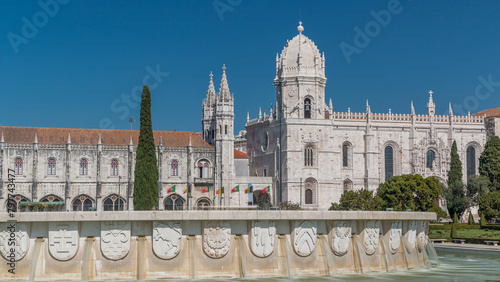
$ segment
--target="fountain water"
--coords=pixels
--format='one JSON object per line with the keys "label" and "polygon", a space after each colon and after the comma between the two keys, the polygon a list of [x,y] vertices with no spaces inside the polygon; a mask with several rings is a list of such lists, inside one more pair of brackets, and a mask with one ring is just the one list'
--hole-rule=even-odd
{"label": "fountain water", "polygon": [[352,237],[352,241],[353,248],[355,251],[355,264],[357,261],[357,268],[359,271],[359,273],[364,273],[367,271],[364,271],[363,267],[367,264],[364,258],[364,257],[361,256],[361,253],[365,253],[360,250],[361,246],[360,247],[359,237],[357,234],[353,234]]}
{"label": "fountain water", "polygon": [[324,235],[319,235],[318,239],[319,245],[320,255],[323,257],[324,261],[325,269],[325,273],[319,273],[329,275],[336,274],[336,268],[334,264],[334,260],[332,256],[332,253],[329,248],[326,236]]}
{"label": "fountain water", "polygon": [[236,235],[235,238],[236,243],[235,246],[236,253],[236,257],[238,260],[238,264],[237,264],[239,271],[239,277],[242,278],[246,277],[248,271],[246,268],[246,264],[245,245],[245,241],[242,235]]}
{"label": "fountain water", "polygon": [[401,241],[403,245],[403,247],[408,269],[413,269],[418,267],[419,266],[418,257],[415,248],[413,248],[409,242],[406,237],[402,236]]}
{"label": "fountain water", "polygon": [[144,236],[138,236],[137,239],[137,280],[144,280],[145,278],[145,266],[146,262],[145,253],[146,237]]}
{"label": "fountain water", "polygon": [[187,237],[188,242],[189,262],[189,268],[190,278],[193,279],[197,278],[196,271],[196,265],[195,267],[196,261],[196,254],[195,256],[196,248],[195,244],[196,238],[196,236],[195,235],[191,235]]}
{"label": "fountain water", "polygon": [[426,236],[427,243],[425,247],[425,251],[427,252],[429,261],[431,264],[440,265],[440,262],[434,246],[433,242]]}
{"label": "fountain water", "polygon": [[44,238],[36,238],[35,241],[35,245],[32,258],[31,265],[29,280],[30,281],[34,281],[36,276],[39,262],[43,260],[40,258],[43,254],[42,253],[42,247],[44,242]]}
{"label": "fountain water", "polygon": [[383,237],[379,237],[379,249],[383,250],[382,251],[380,254],[381,258],[381,261],[384,261],[385,267],[386,272],[389,272],[389,267],[386,248],[385,247]]}
{"label": "fountain water", "polygon": [[390,250],[388,253],[389,248],[387,242],[381,238],[380,243],[384,251],[385,256],[384,257],[387,267],[387,271],[389,272],[393,271],[397,271],[397,266],[393,255],[391,255]]}
{"label": "fountain water", "polygon": [[286,235],[280,235],[278,236],[279,246],[280,268],[284,270],[282,274],[282,275],[287,276],[291,276],[291,271],[290,267],[289,258],[290,253],[288,244],[287,243],[288,239],[287,241]]}
{"label": "fountain water", "polygon": [[90,268],[91,258],[93,246],[95,239],[94,237],[87,237],[85,240],[84,250],[82,260],[82,268],[81,279],[87,281],[85,280],[89,280]]}

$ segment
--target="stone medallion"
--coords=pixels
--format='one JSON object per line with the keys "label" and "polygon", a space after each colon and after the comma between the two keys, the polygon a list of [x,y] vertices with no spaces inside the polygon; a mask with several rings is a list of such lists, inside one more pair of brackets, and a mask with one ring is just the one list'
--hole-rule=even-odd
{"label": "stone medallion", "polygon": [[251,250],[255,256],[263,258],[267,257],[273,253],[274,249],[276,233],[275,221],[270,221],[266,220],[264,221],[252,221],[252,227],[251,232],[249,237]]}
{"label": "stone medallion", "polygon": [[422,252],[425,248],[427,244],[426,231],[426,222],[424,221],[420,221],[419,220],[418,225],[417,245],[419,252]]}
{"label": "stone medallion", "polygon": [[380,221],[371,220],[366,222],[366,224],[364,232],[364,244],[365,250],[368,255],[371,255],[375,253],[378,248],[379,242],[379,236],[381,228],[380,227]]}
{"label": "stone medallion", "polygon": [[123,259],[128,253],[130,249],[131,226],[130,222],[101,222],[101,236],[100,241],[102,254],[107,258],[111,260],[116,260]]}
{"label": "stone medallion", "polygon": [[[18,261],[24,258],[29,247],[29,233],[27,228],[27,224],[23,223],[19,223],[0,223],[0,253],[6,260],[10,260],[12,253],[14,253],[14,260]],[[8,243],[13,241],[9,241],[10,238],[14,238],[13,240],[15,245],[13,246]],[[11,252],[13,248],[14,252]]]}
{"label": "stone medallion", "polygon": [[413,249],[414,247],[415,249],[416,243],[417,223],[417,222],[413,220],[414,221],[409,221],[408,225],[407,238],[407,239]]}
{"label": "stone medallion", "polygon": [[225,221],[206,221],[205,224],[203,236],[203,249],[206,255],[213,258],[221,258],[225,256],[228,252],[230,247],[231,239],[231,229],[229,223]]}
{"label": "stone medallion", "polygon": [[175,257],[180,253],[182,242],[182,231],[181,226],[179,222],[159,222],[155,221],[153,224],[153,250],[156,256],[163,259],[171,259]]}
{"label": "stone medallion", "polygon": [[79,239],[78,222],[64,222],[60,223],[56,222],[49,222],[48,239],[48,246],[51,256],[58,260],[62,261],[66,261],[72,259],[76,254],[78,250],[79,246]]}
{"label": "stone medallion", "polygon": [[337,221],[330,223],[332,227],[329,234],[330,244],[332,250],[337,256],[341,256],[345,255],[348,251],[351,238],[352,229],[350,221]]}
{"label": "stone medallion", "polygon": [[292,234],[293,246],[294,250],[298,255],[303,257],[308,256],[313,252],[316,246],[317,242],[317,226],[316,221],[310,221],[307,220],[303,221],[294,221],[294,229]]}
{"label": "stone medallion", "polygon": [[402,233],[402,222],[400,221],[393,221],[391,224],[391,230],[389,240],[389,247],[392,254],[396,253],[399,249]]}

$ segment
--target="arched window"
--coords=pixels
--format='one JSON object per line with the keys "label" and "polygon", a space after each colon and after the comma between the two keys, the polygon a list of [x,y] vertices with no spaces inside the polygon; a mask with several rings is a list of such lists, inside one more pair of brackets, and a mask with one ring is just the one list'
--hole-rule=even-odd
{"label": "arched window", "polygon": [[171,165],[171,176],[178,176],[178,161],[176,160],[172,160]]}
{"label": "arched window", "polygon": [[117,159],[113,159],[111,162],[111,175],[114,176],[118,176],[119,174],[119,163]]}
{"label": "arched window", "polygon": [[343,186],[343,192],[345,193],[352,190],[352,183],[351,181],[347,179],[347,180],[344,181]]}
{"label": "arched window", "polygon": [[352,156],[352,152],[351,145],[349,142],[345,142],[342,146],[342,166],[348,168],[346,167],[351,167]]}
{"label": "arched window", "polygon": [[88,163],[87,159],[83,158],[80,161],[80,175],[88,175]]}
{"label": "arched window", "polygon": [[386,146],[384,151],[385,153],[385,181],[388,181],[394,174],[394,159],[393,150],[392,146]]}
{"label": "arched window", "polygon": [[472,146],[468,146],[467,149],[466,153],[467,155],[467,177],[471,175],[475,175],[476,173],[476,151],[474,147]]}
{"label": "arched window", "polygon": [[211,138],[213,139],[215,136],[213,128],[211,131]]}
{"label": "arched window", "polygon": [[229,134],[228,133],[228,125],[225,125],[225,135]]}
{"label": "arched window", "polygon": [[172,194],[168,196],[164,203],[164,206],[165,210],[183,210],[184,204],[185,202],[183,198],[176,194]]}
{"label": "arched window", "polygon": [[53,207],[47,208],[44,210],[51,211],[64,211],[65,209],[65,202],[59,197],[55,195],[47,195],[40,200],[40,202],[46,203],[48,205]]}
{"label": "arched window", "polygon": [[432,150],[428,150],[427,153],[427,160],[426,167],[432,169],[433,169],[435,158],[435,152]]}
{"label": "arched window", "polygon": [[89,211],[92,206],[93,208],[93,201],[89,196],[85,195],[78,195],[74,200],[72,205],[73,211]]}
{"label": "arched window", "polygon": [[50,175],[56,175],[56,160],[53,158],[49,158],[48,161],[48,167],[47,174]]}
{"label": "arched window", "polygon": [[311,118],[311,102],[309,98],[306,98],[304,101],[304,118],[309,118],[307,119]]}
{"label": "arched window", "polygon": [[304,166],[310,167],[314,166],[314,165],[313,156],[314,158],[313,151],[313,147],[311,146],[306,146],[304,152]]}
{"label": "arched window", "polygon": [[210,200],[207,198],[202,198],[197,201],[197,208],[200,210],[202,210],[206,208],[206,207],[210,207]]}
{"label": "arched window", "polygon": [[206,160],[200,160],[197,165],[198,169],[198,177],[201,178],[208,178],[210,177],[209,172],[209,162]]}
{"label": "arched window", "polygon": [[313,202],[313,193],[311,189],[306,189],[305,192],[305,204],[312,204]]}
{"label": "arched window", "polygon": [[125,202],[123,198],[115,194],[113,194],[109,196],[103,201],[103,210],[106,211],[121,211],[125,210]]}
{"label": "arched window", "polygon": [[14,212],[19,211],[25,211],[25,209],[20,205],[27,205],[27,202],[29,202],[28,198],[27,198],[24,196],[17,194],[18,195],[9,196],[6,202],[6,204],[5,206],[7,210],[7,212],[12,211],[14,207],[15,208]]}
{"label": "arched window", "polygon": [[14,164],[15,162],[15,166],[14,173],[17,175],[22,175],[23,173],[23,161],[20,157],[16,158]]}

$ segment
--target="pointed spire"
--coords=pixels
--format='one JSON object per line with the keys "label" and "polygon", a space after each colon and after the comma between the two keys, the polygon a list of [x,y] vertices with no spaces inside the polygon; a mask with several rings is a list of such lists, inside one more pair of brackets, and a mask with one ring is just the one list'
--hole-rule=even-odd
{"label": "pointed spire", "polygon": [[368,99],[366,101],[366,113],[371,113],[371,111]]}
{"label": "pointed spire", "polygon": [[209,77],[210,75],[210,79],[209,86],[207,92],[207,97],[206,101],[211,105],[215,102],[215,98],[216,94],[214,85],[213,80],[213,75],[211,70]]}
{"label": "pointed spire", "polygon": [[332,99],[330,97],[329,102],[329,108],[332,109],[333,109]]}
{"label": "pointed spire", "polygon": [[68,133],[68,135],[67,144],[71,144],[71,140],[70,133]]}
{"label": "pointed spire", "polygon": [[35,132],[35,134],[34,143],[38,143],[37,132]]}
{"label": "pointed spire", "polygon": [[415,111],[413,103],[413,101],[411,101],[411,115],[415,115]]}
{"label": "pointed spire", "polygon": [[430,95],[428,104],[427,109],[428,107],[428,115],[430,116],[434,116],[435,112],[435,105],[433,101],[433,92],[431,89],[429,92]]}
{"label": "pointed spire", "polygon": [[229,101],[231,97],[228,85],[226,73],[226,70],[225,63],[222,68],[223,70],[222,78],[221,80],[219,92],[219,101]]}
{"label": "pointed spire", "polygon": [[[132,136],[130,136],[130,140],[129,145],[133,145],[133,140]],[[161,141],[160,142],[161,144]]]}
{"label": "pointed spire", "polygon": [[453,116],[453,114],[452,105],[450,101],[449,104],[449,115],[452,116]]}
{"label": "pointed spire", "polygon": [[[249,122],[249,112],[247,111],[247,124]],[[3,133],[2,133],[3,134]],[[2,135],[3,136],[3,135]]]}
{"label": "pointed spire", "polygon": [[188,146],[191,147],[192,147],[192,139],[190,134],[189,137],[189,142]]}
{"label": "pointed spire", "polygon": [[260,106],[259,108],[259,119],[263,118],[262,117],[262,114]]}
{"label": "pointed spire", "polygon": [[99,145],[103,144],[102,143],[101,136],[99,133],[98,144]]}
{"label": "pointed spire", "polygon": [[1,138],[0,142],[3,143],[5,142],[4,137],[3,130],[1,134]]}

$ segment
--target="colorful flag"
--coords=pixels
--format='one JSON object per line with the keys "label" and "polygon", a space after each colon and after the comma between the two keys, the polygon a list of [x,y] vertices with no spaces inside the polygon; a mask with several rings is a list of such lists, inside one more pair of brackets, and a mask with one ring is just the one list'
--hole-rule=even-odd
{"label": "colorful flag", "polygon": [[262,190],[263,195],[264,194],[269,192],[269,190],[270,186],[268,186]]}
{"label": "colorful flag", "polygon": [[223,187],[219,189],[218,189],[216,193],[217,194],[223,194],[224,192],[224,188]]}
{"label": "colorful flag", "polygon": [[253,186],[250,182],[247,189],[245,189],[245,193],[248,194],[253,192]]}
{"label": "colorful flag", "polygon": [[206,193],[210,191],[210,189],[208,185],[206,188],[205,186],[202,190],[202,193]]}
{"label": "colorful flag", "polygon": [[183,193],[184,194],[191,192],[190,191],[189,187],[187,187]]}
{"label": "colorful flag", "polygon": [[232,193],[239,192],[239,185],[238,185],[232,189],[231,192]]}
{"label": "colorful flag", "polygon": [[167,190],[167,193],[170,193],[175,192],[175,185],[172,186],[172,187]]}

